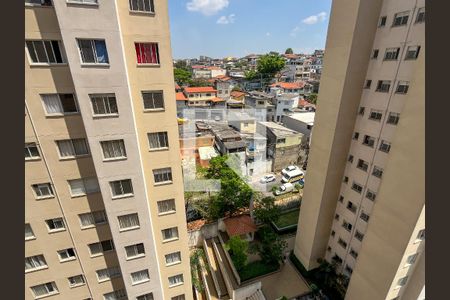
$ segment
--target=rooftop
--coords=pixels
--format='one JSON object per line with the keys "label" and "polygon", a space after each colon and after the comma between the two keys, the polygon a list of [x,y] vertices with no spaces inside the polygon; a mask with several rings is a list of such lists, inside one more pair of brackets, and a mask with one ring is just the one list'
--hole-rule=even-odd
{"label": "rooftop", "polygon": [[183,90],[187,93],[216,93],[217,91],[212,87],[206,86],[208,87],[187,87]]}
{"label": "rooftop", "polygon": [[176,95],[176,101],[184,101],[188,100],[185,96],[183,92],[177,92]]}
{"label": "rooftop", "polygon": [[226,228],[227,233],[230,237],[238,235],[241,235],[249,233],[256,232],[257,228],[255,224],[250,216],[246,214],[234,217],[230,217],[226,219],[224,219],[224,223]]}
{"label": "rooftop", "polygon": [[295,113],[287,115],[287,117],[300,121],[309,125],[314,125],[315,112],[299,112]]}
{"label": "rooftop", "polygon": [[231,97],[238,98],[244,96],[245,96],[246,93],[244,92],[237,91],[233,91],[230,93]]}
{"label": "rooftop", "polygon": [[201,160],[209,160],[214,157],[216,157],[220,154],[215,150],[215,148],[211,146],[208,146],[204,147],[199,147],[198,150],[199,156]]}
{"label": "rooftop", "polygon": [[285,127],[274,122],[259,122],[257,123],[268,128],[278,137],[289,136],[298,134],[302,134],[298,132]]}
{"label": "rooftop", "polygon": [[274,95],[267,93],[259,91],[252,91],[248,93],[248,97],[249,96],[253,98],[260,99],[270,99],[274,98]]}
{"label": "rooftop", "polygon": [[272,87],[280,87],[284,89],[299,89],[304,87],[305,83],[306,82],[300,81],[296,82],[281,82],[275,83],[269,86]]}

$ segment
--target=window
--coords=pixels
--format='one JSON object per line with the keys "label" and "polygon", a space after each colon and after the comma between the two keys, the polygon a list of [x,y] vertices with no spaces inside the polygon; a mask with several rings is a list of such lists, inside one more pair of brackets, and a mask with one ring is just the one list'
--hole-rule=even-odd
{"label": "window", "polygon": [[95,225],[106,224],[107,222],[107,218],[106,214],[104,210],[100,210],[102,211],[95,211],[87,213],[80,214],[78,215],[80,220],[81,228],[91,228],[95,226]]}
{"label": "window", "polygon": [[339,214],[335,214],[335,220],[339,220],[340,217]]}
{"label": "window", "polygon": [[353,190],[361,194],[363,187],[357,183],[353,182],[352,187]]}
{"label": "window", "polygon": [[408,256],[407,261],[407,265],[411,265],[414,264],[417,259],[418,255],[418,253],[415,253],[415,254]]}
{"label": "window", "polygon": [[[83,275],[78,275],[74,276],[68,277],[69,285],[71,287],[75,287],[80,286],[85,284],[85,280]],[[70,0],[72,1],[74,0]]]}
{"label": "window", "polygon": [[408,279],[408,276],[406,276],[404,277],[399,279],[397,285],[400,287],[404,286],[406,283]]}
{"label": "window", "polygon": [[329,245],[327,248],[328,253],[329,251],[330,253],[332,249]]}
{"label": "window", "polygon": [[65,225],[63,219],[64,218],[56,218],[52,219],[49,219],[45,221],[47,225],[49,232],[61,231],[65,230]]}
{"label": "window", "polygon": [[352,274],[353,270],[350,266],[346,265],[345,270],[347,273]]}
{"label": "window", "polygon": [[348,176],[344,176],[343,182],[346,183],[348,183],[349,179]]}
{"label": "window", "polygon": [[342,226],[343,227],[349,232],[352,230],[352,224],[351,224],[344,220]]}
{"label": "window", "polygon": [[41,94],[41,96],[45,110],[47,116],[60,116],[79,113],[78,108],[75,99],[74,94]]}
{"label": "window", "polygon": [[52,4],[51,0],[25,0],[25,4],[29,5],[38,6],[52,6]]}
{"label": "window", "polygon": [[118,109],[115,94],[89,94],[89,95],[91,102],[94,116],[119,115],[118,114]]}
{"label": "window", "polygon": [[156,149],[167,148],[169,147],[168,140],[168,136],[167,132],[157,132],[155,133],[148,133],[148,136],[150,148],[152,150]]}
{"label": "window", "polygon": [[348,201],[346,208],[353,213],[355,213],[357,208],[356,205],[352,204],[354,203],[350,201]]}
{"label": "window", "polygon": [[140,225],[138,215],[137,213],[133,213],[133,214],[118,216],[119,227],[120,231],[135,229],[140,227]]}
{"label": "window", "polygon": [[379,147],[379,150],[384,152],[387,153],[390,151],[391,145],[390,143],[384,140],[382,140]]}
{"label": "window", "polygon": [[362,144],[370,147],[373,147],[375,143],[375,138],[371,137],[372,136],[365,135],[363,140]]}
{"label": "window", "polygon": [[370,89],[372,81],[373,80],[366,80],[364,87],[366,89]]}
{"label": "window", "polygon": [[80,54],[82,63],[87,64],[109,64],[108,54],[107,52],[105,40],[77,39]]}
{"label": "window", "polygon": [[376,193],[374,191],[368,190],[366,192],[366,198],[372,201],[374,201],[376,197]]}
{"label": "window", "polygon": [[362,241],[364,237],[364,236],[365,235],[360,232],[356,230],[355,235],[354,235],[357,240]]}
{"label": "window", "polygon": [[109,160],[125,158],[127,157],[124,141],[125,140],[121,139],[120,140],[116,140],[104,141],[100,142],[103,152],[103,156],[104,160]]}
{"label": "window", "polygon": [[111,267],[109,268],[101,269],[96,271],[98,282],[102,282],[107,281],[113,278],[116,278],[121,276],[121,271],[119,267]]}
{"label": "window", "polygon": [[73,248],[69,248],[65,249],[57,251],[57,253],[59,257],[60,262],[68,261],[73,260],[77,257],[76,256],[75,252]]}
{"label": "window", "polygon": [[127,246],[125,248],[126,254],[126,258],[129,259],[146,256],[145,255],[145,250],[143,242],[138,244]]}
{"label": "window", "polygon": [[56,141],[59,150],[60,158],[72,158],[89,154],[88,146],[86,140],[87,139],[81,138],[79,139],[72,139],[62,140]]}
{"label": "window", "polygon": [[345,249],[347,248],[347,244],[343,239],[339,238],[338,240],[338,244],[341,246]]}
{"label": "window", "polygon": [[111,251],[115,249],[114,245],[112,240],[104,240],[104,241],[93,243],[92,243],[88,245],[91,255],[92,256],[96,256],[100,255],[105,252]]}
{"label": "window", "polygon": [[162,230],[163,241],[168,241],[178,239],[178,231],[177,227],[174,227],[170,228]]}
{"label": "window", "polygon": [[348,162],[352,163],[354,158],[354,156],[353,155],[349,155],[348,158]]}
{"label": "window", "polygon": [[158,214],[163,214],[172,212],[176,212],[175,201],[174,199],[170,199],[168,200],[157,201],[158,210]]}
{"label": "window", "polygon": [[389,92],[391,81],[387,80],[379,80],[377,86],[376,91],[379,92]]}
{"label": "window", "polygon": [[155,183],[159,183],[172,182],[172,175],[171,168],[163,168],[161,169],[157,169],[153,170],[154,178]]}
{"label": "window", "polygon": [[371,56],[372,59],[377,59],[379,53],[379,49],[374,49]]}
{"label": "window", "polygon": [[338,201],[342,203],[343,203],[344,197],[341,195],[340,194]]}
{"label": "window", "polygon": [[172,276],[168,278],[169,282],[169,287],[170,287],[183,284],[184,280],[183,278],[183,274],[179,274],[179,275]]}
{"label": "window", "polygon": [[93,193],[96,193],[100,191],[99,185],[97,179],[98,178],[93,177],[91,178],[85,178],[81,179],[71,180],[68,181],[70,188],[71,196],[74,197],[81,196]]}
{"label": "window", "polygon": [[417,236],[417,240],[421,240],[421,241],[425,240],[425,229],[421,230],[420,230]]}
{"label": "window", "polygon": [[39,159],[40,157],[40,155],[36,143],[26,143],[25,146],[25,160],[30,160]]}
{"label": "window", "polygon": [[284,138],[279,138],[281,139],[277,139],[276,142],[278,144],[282,144],[286,142],[286,139]]}
{"label": "window", "polygon": [[179,295],[171,298],[171,300],[185,300],[185,295],[183,294],[184,295]]}
{"label": "window", "polygon": [[331,236],[334,237],[335,235],[335,231],[333,229],[331,232]]}
{"label": "window", "polygon": [[170,253],[166,255],[165,254],[165,259],[166,265],[171,265],[176,264],[180,262],[181,262],[181,253],[179,252],[173,252],[175,253]]}
{"label": "window", "polygon": [[396,13],[394,16],[394,20],[392,26],[392,27],[406,25],[408,21],[409,13],[409,11],[405,11],[405,12]]}
{"label": "window", "polygon": [[154,300],[153,294],[151,293],[150,293],[136,297],[136,300]]}
{"label": "window", "polygon": [[383,173],[383,169],[377,166],[374,166],[373,168],[372,175],[378,178],[381,178]]}
{"label": "window", "polygon": [[28,271],[43,269],[48,267],[45,259],[43,255],[37,255],[33,256],[27,257],[25,259],[25,269],[26,273]]}
{"label": "window", "polygon": [[388,124],[397,125],[399,121],[399,118],[400,114],[398,113],[390,112],[388,116],[387,123]]}
{"label": "window", "polygon": [[144,106],[144,109],[149,110],[160,109],[164,109],[163,91],[143,91],[142,94]]}
{"label": "window", "polygon": [[368,222],[369,218],[369,215],[365,214],[367,213],[361,212],[360,217],[360,218],[366,222]]}
{"label": "window", "polygon": [[68,0],[66,1],[70,3],[71,2],[85,4],[97,4],[98,2],[98,0]]}
{"label": "window", "polygon": [[378,27],[384,27],[386,25],[387,17],[388,16],[382,16],[379,21],[379,23]]}
{"label": "window", "polygon": [[350,255],[356,259],[358,255],[358,254],[352,247],[349,253]]}
{"label": "window", "polygon": [[35,236],[30,224],[26,223],[25,226],[25,240],[30,240],[35,239]]}
{"label": "window", "polygon": [[352,139],[354,140],[358,140],[359,136],[359,132],[354,132]]}
{"label": "window", "polygon": [[384,59],[385,60],[397,60],[400,52],[400,48],[387,48],[385,52]]}
{"label": "window", "polygon": [[154,13],[154,0],[129,0],[130,8],[131,11],[146,12],[150,13]]}
{"label": "window", "polygon": [[132,283],[133,285],[145,282],[150,280],[148,270],[146,269],[147,270],[143,270],[131,273],[131,277]]}
{"label": "window", "polygon": [[417,12],[415,23],[420,23],[425,22],[425,7],[421,7],[423,8],[419,8]]}
{"label": "window", "polygon": [[131,179],[127,179],[123,180],[119,180],[110,182],[112,193],[113,198],[116,198],[126,196],[133,195],[133,191]]}
{"label": "window", "polygon": [[417,59],[418,56],[420,51],[420,46],[408,46],[406,53],[405,60],[410,60]]}
{"label": "window", "polygon": [[158,64],[160,63],[159,56],[158,44],[156,43],[135,43],[135,47],[137,59],[137,63],[140,64]]}
{"label": "window", "polygon": [[36,198],[39,199],[52,197],[54,196],[52,188],[50,183],[44,183],[42,184],[36,184],[32,185],[32,187],[36,195]]}
{"label": "window", "polygon": [[41,285],[32,286],[31,289],[36,299],[37,298],[41,298],[45,296],[53,295],[59,293],[55,282],[47,282],[49,283],[39,284]]}
{"label": "window", "polygon": [[112,291],[114,292],[107,293],[103,295],[104,299],[105,300],[123,300],[127,299],[126,289],[121,289],[120,290]]}
{"label": "window", "polygon": [[383,115],[381,110],[377,110],[371,109],[370,116],[369,114],[369,119],[379,121],[381,120],[382,116]]}
{"label": "window", "polygon": [[360,115],[364,115],[365,111],[365,107],[360,107],[358,113]]}
{"label": "window", "polygon": [[26,45],[28,50],[29,57],[32,64],[61,64],[66,63],[66,61],[62,51],[62,46],[61,42],[54,40],[41,40],[39,41],[26,41]]}
{"label": "window", "polygon": [[357,168],[358,168],[364,171],[367,171],[368,167],[368,163],[363,160],[359,159],[357,164]]}
{"label": "window", "polygon": [[399,81],[397,86],[396,93],[401,94],[406,94],[408,90],[409,86],[409,82],[407,81]]}

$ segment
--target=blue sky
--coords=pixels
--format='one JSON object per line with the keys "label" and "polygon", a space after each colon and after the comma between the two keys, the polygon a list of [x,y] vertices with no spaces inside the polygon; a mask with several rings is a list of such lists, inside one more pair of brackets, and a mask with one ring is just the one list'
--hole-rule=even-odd
{"label": "blue sky", "polygon": [[331,0],[169,0],[169,12],[173,58],[193,58],[202,55],[220,58],[228,56],[241,57],[251,53],[266,53],[270,51],[284,52],[286,48],[291,47],[295,53],[311,53],[315,49],[323,49],[325,45],[327,29],[331,4]]}

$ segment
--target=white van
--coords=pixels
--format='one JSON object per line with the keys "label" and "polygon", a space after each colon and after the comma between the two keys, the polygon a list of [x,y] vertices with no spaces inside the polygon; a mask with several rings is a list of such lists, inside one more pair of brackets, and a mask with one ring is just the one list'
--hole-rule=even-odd
{"label": "white van", "polygon": [[295,169],[295,170],[287,172],[284,174],[281,180],[281,182],[286,183],[294,183],[299,181],[304,178],[304,173],[303,171],[299,169]]}
{"label": "white van", "polygon": [[281,195],[290,192],[294,190],[294,186],[290,183],[286,183],[282,185],[275,191],[275,195]]}

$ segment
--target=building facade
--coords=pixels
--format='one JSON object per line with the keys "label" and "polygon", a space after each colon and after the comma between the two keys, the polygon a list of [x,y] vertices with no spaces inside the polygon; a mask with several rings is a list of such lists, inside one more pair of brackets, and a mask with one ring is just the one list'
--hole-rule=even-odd
{"label": "building facade", "polygon": [[424,92],[425,0],[379,0],[375,1],[345,1],[333,2],[326,46],[317,113],[311,144],[306,182],[294,253],[308,270],[318,267],[317,259],[324,258],[328,261],[337,263],[337,271],[350,278],[345,299],[425,299],[420,295],[424,288],[425,200],[424,187],[424,153],[425,137],[424,128],[425,96]]}
{"label": "building facade", "polygon": [[75,2],[55,1],[25,1],[25,207],[25,286],[25,299],[37,299],[49,296],[54,299],[192,299],[182,176],[177,123],[167,1],[159,0],[127,1],[79,1]]}

